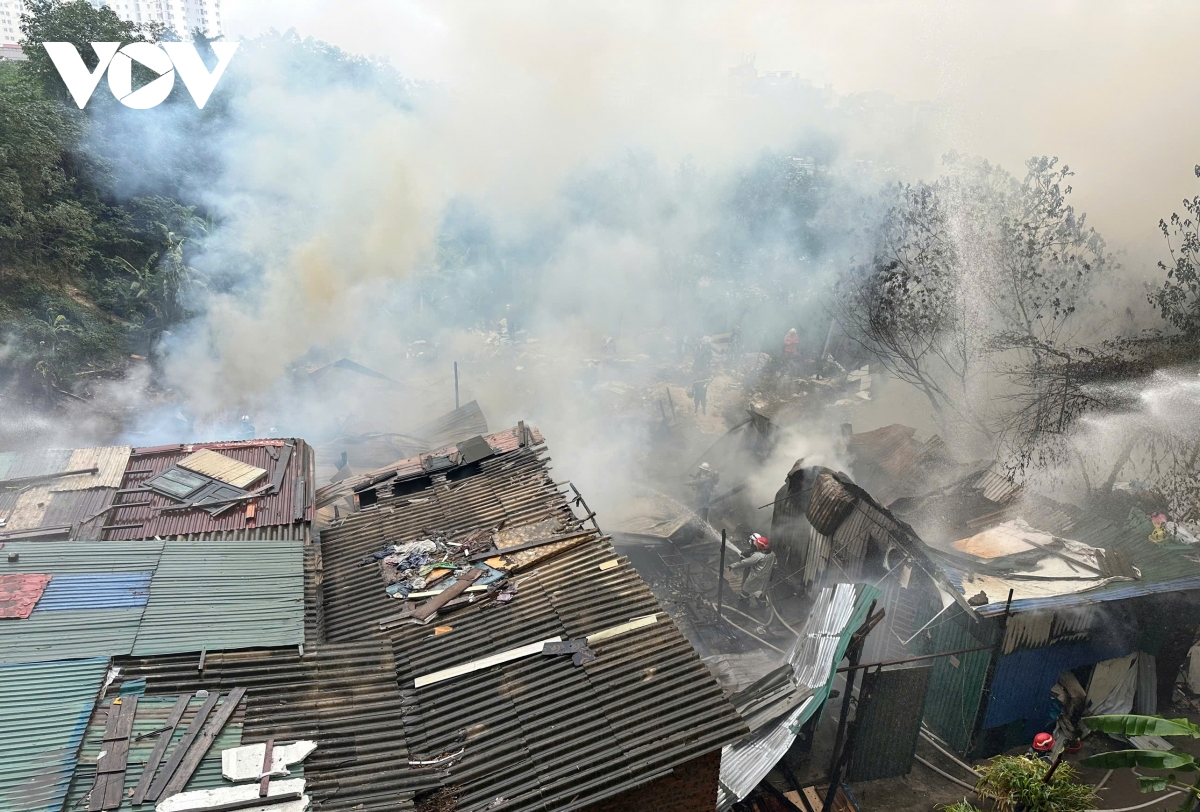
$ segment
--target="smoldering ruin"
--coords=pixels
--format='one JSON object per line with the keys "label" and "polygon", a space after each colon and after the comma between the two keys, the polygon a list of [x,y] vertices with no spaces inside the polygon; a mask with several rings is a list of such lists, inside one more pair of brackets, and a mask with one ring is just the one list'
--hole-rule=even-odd
{"label": "smoldering ruin", "polygon": [[[890,44],[849,70],[839,20],[870,43],[880,27],[942,37],[903,15],[816,11],[799,25],[789,7],[567,10],[515,1],[506,10],[418,4],[399,14],[413,52],[361,57],[378,32],[343,32],[369,2],[340,9],[233,9],[241,44],[210,104],[131,111],[103,101],[73,110],[33,37],[163,40],[170,32],[124,19],[117,7],[55,1],[27,4],[22,44],[0,47],[0,410],[0,808],[17,810],[512,811],[1130,810],[1175,807],[1195,788],[1153,767],[1190,765],[1200,713],[1199,217],[1190,157],[1127,184],[1130,168],[1076,135],[1081,165],[1053,155],[1084,123],[1036,118],[987,82],[979,97],[1031,133],[1016,139],[941,77],[931,85],[907,45]],[[1083,23],[1160,44],[1196,21],[1072,12],[1048,25],[1079,65],[1095,59]],[[935,10],[947,30],[968,43],[996,20]],[[1008,768],[1028,771],[1058,807],[996,782]],[[901,47],[918,93],[874,65]],[[1079,89],[1081,104],[1116,91],[1098,80]],[[945,56],[956,70],[990,54]]]}

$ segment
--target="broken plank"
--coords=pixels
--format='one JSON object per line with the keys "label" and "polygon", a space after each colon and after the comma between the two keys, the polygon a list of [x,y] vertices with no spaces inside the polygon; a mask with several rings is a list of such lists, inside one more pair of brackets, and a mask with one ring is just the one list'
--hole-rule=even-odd
{"label": "broken plank", "polygon": [[267,797],[273,761],[274,738],[269,738],[265,744],[263,761],[261,771],[261,776],[259,787],[259,797]]}
{"label": "broken plank", "polygon": [[169,715],[165,726],[161,731],[146,763],[132,800],[133,805],[139,805],[143,802],[152,780],[163,758],[173,736],[174,731],[187,708],[191,698],[192,694],[181,694],[178,698]]}
{"label": "broken plank", "polygon": [[418,620],[425,621],[440,608],[451,600],[467,590],[471,584],[475,580],[482,574],[482,570],[472,569],[458,575],[456,582],[452,585],[414,610],[412,617]]}
{"label": "broken plank", "polygon": [[286,779],[272,782],[269,795],[264,799],[257,796],[257,784],[247,784],[204,790],[193,790],[166,798],[157,805],[156,812],[209,812],[225,810],[256,809],[264,806],[279,805],[281,810],[300,812],[308,806],[304,795],[306,784],[305,779]]}
{"label": "broken plank", "polygon": [[159,775],[152,783],[143,799],[154,802],[159,799],[168,783],[173,776],[193,741],[199,736],[204,724],[220,696],[219,692],[212,692],[205,700],[190,723],[183,737],[175,747]]}
{"label": "broken plank", "polygon": [[216,738],[235,711],[245,694],[247,689],[239,687],[232,690],[218,711],[212,715],[200,736],[196,739],[166,784],[165,793],[169,796],[183,790]]}
{"label": "broken plank", "polygon": [[107,791],[107,787],[110,777],[102,767],[100,762],[107,760],[108,746],[116,737],[116,733],[122,711],[122,704],[113,703],[107,710],[104,732],[102,738],[101,753],[97,760],[97,772],[96,779],[90,792],[88,808],[89,812],[101,812]]}
{"label": "broken plank", "polygon": [[112,810],[118,808],[122,803],[129,745],[129,738],[138,702],[138,695],[123,697],[119,705],[115,702],[110,708],[105,730],[105,740],[102,744],[103,757],[97,759],[97,782],[89,802],[89,810]]}

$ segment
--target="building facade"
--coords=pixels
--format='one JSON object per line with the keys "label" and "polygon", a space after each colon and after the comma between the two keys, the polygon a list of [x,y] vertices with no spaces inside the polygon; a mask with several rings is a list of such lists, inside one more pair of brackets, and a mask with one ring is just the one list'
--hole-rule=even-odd
{"label": "building facade", "polygon": [[23,10],[23,0],[0,0],[0,45],[10,45],[18,43],[21,37],[20,23]]}
{"label": "building facade", "polygon": [[203,30],[209,37],[222,36],[223,28],[219,0],[91,0],[96,7],[107,6],[123,19],[138,24],[161,22],[174,31],[181,39],[188,40],[195,29]]}

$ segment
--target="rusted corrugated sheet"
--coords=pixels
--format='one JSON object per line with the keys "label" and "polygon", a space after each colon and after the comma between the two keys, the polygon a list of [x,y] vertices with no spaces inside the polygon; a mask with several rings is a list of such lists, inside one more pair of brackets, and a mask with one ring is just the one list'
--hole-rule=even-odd
{"label": "rusted corrugated sheet", "polygon": [[[351,477],[336,483],[324,486],[317,491],[316,502],[319,509],[351,495],[373,482],[379,482],[421,474],[423,470],[423,460],[429,457],[446,456],[457,451],[457,445],[449,445],[426,454],[399,461],[380,469]],[[518,436],[518,429],[514,428],[488,435],[484,438],[497,454],[506,454],[522,447],[532,447],[543,443],[544,439],[536,428],[526,426],[524,442]]]}
{"label": "rusted corrugated sheet", "polygon": [[198,671],[195,655],[118,660],[121,671],[119,682],[146,679],[146,696],[171,696],[203,689],[211,691],[247,688],[242,744],[257,743],[273,737],[278,740],[314,739],[319,745],[302,766],[315,807],[323,812],[389,812],[412,809],[412,793],[421,788],[431,789],[439,785],[429,770],[411,769],[404,736],[403,709],[397,684],[394,657],[387,641],[317,646],[300,655],[296,648],[207,653],[203,672]]}
{"label": "rusted corrugated sheet", "polygon": [[816,477],[807,510],[807,517],[815,529],[824,535],[832,535],[853,508],[856,498],[837,479],[831,471],[824,470]]}
{"label": "rusted corrugated sheet", "polygon": [[180,536],[271,527],[285,527],[312,521],[313,480],[311,451],[303,440],[264,440],[167,446],[148,449],[134,449],[122,483],[122,491],[139,488],[152,477],[170,468],[195,451],[204,448],[217,451],[238,461],[267,470],[273,477],[277,456],[282,460],[286,442],[294,442],[294,450],[288,459],[279,491],[254,499],[254,517],[249,519],[246,505],[238,505],[215,517],[202,510],[164,511],[167,507],[178,506],[178,502],[154,492],[120,494],[115,503],[117,507],[108,514],[103,533],[104,539],[129,539]]}

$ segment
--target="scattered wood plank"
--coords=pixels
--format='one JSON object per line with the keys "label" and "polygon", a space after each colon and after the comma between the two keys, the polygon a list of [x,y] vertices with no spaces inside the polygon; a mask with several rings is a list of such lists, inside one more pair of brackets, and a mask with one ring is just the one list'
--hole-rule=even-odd
{"label": "scattered wood plank", "polygon": [[199,736],[204,724],[220,696],[219,692],[212,692],[205,700],[190,723],[181,740],[175,747],[159,775],[155,778],[145,795],[145,799],[153,802],[159,799],[168,783],[174,775],[178,767],[194,740]]}
{"label": "scattered wood plank", "polygon": [[121,698],[120,703],[111,705],[107,716],[101,749],[101,755],[98,759],[96,780],[89,797],[89,812],[99,812],[116,809],[121,805],[128,757],[129,738],[138,702],[138,695]]}
{"label": "scattered wood plank", "polygon": [[546,545],[574,539],[596,534],[594,530],[586,530],[569,533],[531,541],[472,555],[467,559],[473,562],[487,560],[494,557],[501,557],[513,553]]}
{"label": "scattered wood plank", "polygon": [[167,783],[164,791],[169,796],[183,790],[216,738],[235,711],[246,692],[246,688],[238,687],[232,690],[218,711],[212,715],[200,736],[196,738]]}
{"label": "scattered wood plank", "polygon": [[146,763],[132,800],[133,805],[139,805],[144,801],[151,782],[160,765],[172,738],[175,730],[187,708],[192,695],[184,693],[179,696],[168,717],[167,721],[156,742]]}
{"label": "scattered wood plank", "polygon": [[472,568],[457,575],[456,582],[414,610],[412,617],[421,621],[425,621],[444,605],[468,589],[472,582],[482,574],[482,570]]}

